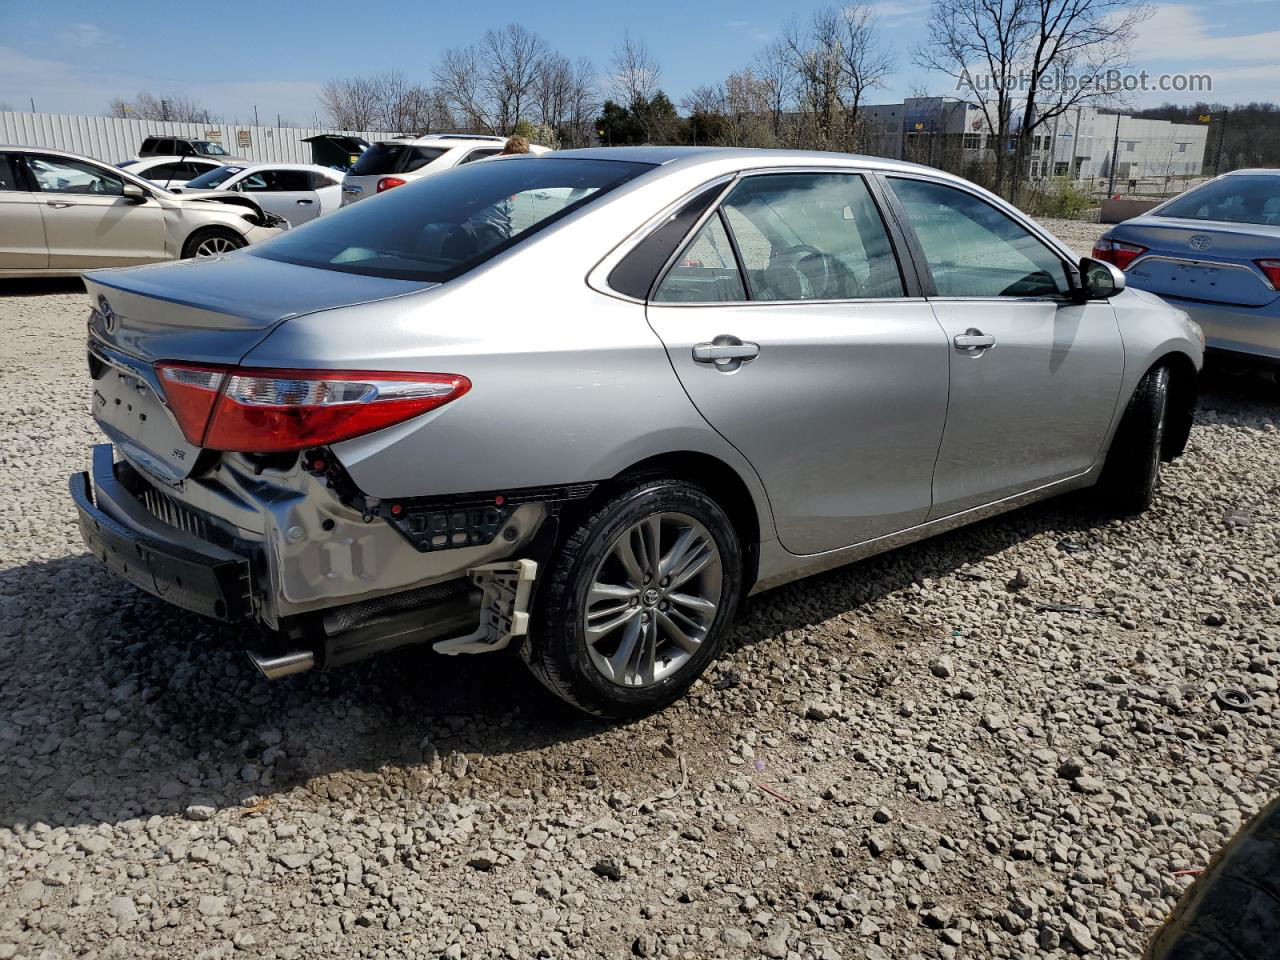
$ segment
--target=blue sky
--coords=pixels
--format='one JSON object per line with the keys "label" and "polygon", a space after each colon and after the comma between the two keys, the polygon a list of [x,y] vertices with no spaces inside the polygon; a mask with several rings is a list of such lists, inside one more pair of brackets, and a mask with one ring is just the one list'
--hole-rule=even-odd
{"label": "blue sky", "polygon": [[[706,0],[700,4],[659,0],[630,4],[504,2],[381,5],[317,0],[302,5],[267,2],[169,9],[165,17],[129,13],[129,6],[66,0],[45,6],[0,0],[0,102],[28,110],[30,97],[41,112],[102,113],[113,96],[131,96],[139,90],[190,95],[229,121],[251,121],[256,103],[264,123],[279,113],[298,124],[311,125],[317,110],[316,92],[328,78],[399,67],[416,80],[430,81],[431,68],[441,49],[473,42],[489,27],[518,21],[570,56],[590,56],[604,78],[613,48],[626,30],[645,40],[662,64],[662,85],[677,103],[695,86],[716,81],[750,61],[755,51],[780,31],[791,13],[779,4],[762,0]],[[1214,83],[1210,99],[1228,102],[1280,98],[1280,30],[1262,28],[1274,24],[1275,0],[1220,0],[1213,4],[1157,3],[1135,46],[1135,64],[1154,73],[1211,73]],[[922,38],[928,6],[926,0],[878,0],[872,3],[885,40],[897,56],[898,70],[887,87],[872,94],[875,101],[892,102],[920,85],[936,93],[954,93],[947,78],[928,75],[910,63],[909,49]],[[1133,97],[1138,104],[1200,99],[1197,95],[1149,94]],[[788,9],[804,15],[811,7],[794,6]]]}

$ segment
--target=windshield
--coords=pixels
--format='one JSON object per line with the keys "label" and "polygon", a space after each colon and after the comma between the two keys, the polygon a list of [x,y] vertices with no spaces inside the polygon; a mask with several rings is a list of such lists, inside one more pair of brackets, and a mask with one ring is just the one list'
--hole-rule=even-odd
{"label": "windshield", "polygon": [[214,189],[245,168],[238,166],[221,166],[208,171],[191,180],[187,184],[188,189]]}
{"label": "windshield", "polygon": [[209,141],[203,141],[197,140],[191,142],[195,152],[215,156],[229,156],[228,152],[219,144]]}
{"label": "windshield", "polygon": [[461,166],[345,208],[251,248],[253,255],[295,264],[381,277],[432,282],[451,280],[652,167],[648,164],[602,160],[528,158]]}
{"label": "windshield", "polygon": [[1214,221],[1259,224],[1280,224],[1280,176],[1258,175],[1230,175],[1204,185],[1172,200],[1154,214],[1158,216]]}

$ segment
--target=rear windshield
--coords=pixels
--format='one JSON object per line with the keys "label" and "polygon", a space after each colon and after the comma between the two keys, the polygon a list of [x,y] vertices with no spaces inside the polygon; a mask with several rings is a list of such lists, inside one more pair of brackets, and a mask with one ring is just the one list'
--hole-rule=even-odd
{"label": "rear windshield", "polygon": [[189,189],[214,189],[245,168],[238,166],[218,166],[189,181],[187,185]]}
{"label": "rear windshield", "polygon": [[1280,224],[1280,176],[1256,175],[1231,175],[1204,185],[1173,200],[1157,212],[1157,216],[1213,221],[1259,224]]}
{"label": "rear windshield", "polygon": [[603,160],[528,157],[462,166],[355,204],[250,248],[253,255],[295,264],[381,277],[432,282],[451,280],[651,168],[649,164]]}

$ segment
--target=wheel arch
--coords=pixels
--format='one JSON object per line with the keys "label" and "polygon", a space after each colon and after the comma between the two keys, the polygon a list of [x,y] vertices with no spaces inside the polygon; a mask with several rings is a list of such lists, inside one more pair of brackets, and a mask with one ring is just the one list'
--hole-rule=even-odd
{"label": "wheel arch", "polygon": [[724,509],[739,536],[743,551],[743,597],[749,592],[757,577],[759,560],[759,544],[767,535],[763,523],[769,522],[770,515],[767,504],[758,504],[748,484],[732,466],[711,454],[688,450],[681,450],[650,456],[621,470],[600,487],[600,492],[615,490],[627,481],[644,476],[663,476],[691,482],[705,489]]}
{"label": "wheel arch", "polygon": [[1168,462],[1182,454],[1188,440],[1198,396],[1198,371],[1193,360],[1183,352],[1171,351],[1162,355],[1148,367],[1144,374],[1160,367],[1166,367],[1170,370],[1169,391],[1169,404],[1161,459]]}

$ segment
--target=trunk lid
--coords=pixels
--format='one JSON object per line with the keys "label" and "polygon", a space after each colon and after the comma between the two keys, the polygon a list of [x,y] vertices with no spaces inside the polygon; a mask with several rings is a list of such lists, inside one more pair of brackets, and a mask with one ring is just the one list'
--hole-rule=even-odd
{"label": "trunk lid", "polygon": [[[289,264],[237,252],[224,258],[180,261],[152,266],[89,272],[83,279],[94,311],[90,320],[89,363],[93,384],[93,412],[101,428],[135,462],[166,483],[178,483],[195,468],[201,450],[188,444],[164,401],[163,387],[153,366],[159,360],[175,360],[200,364],[235,365],[280,324],[293,317],[418,292],[432,285],[417,282],[369,277]],[[297,357],[297,367],[307,367],[307,357]]]}
{"label": "trunk lid", "polygon": [[1280,227],[1146,216],[1117,225],[1111,235],[1113,240],[1140,245],[1148,249],[1126,272],[1135,286],[1158,294],[1186,299],[1246,306],[1264,306],[1280,296],[1268,283],[1253,261],[1271,256],[1268,251],[1280,250]]}

